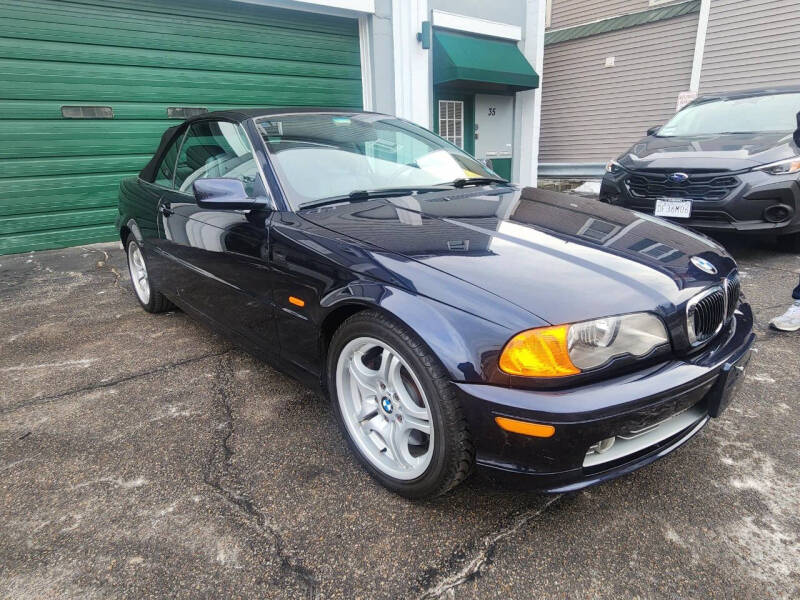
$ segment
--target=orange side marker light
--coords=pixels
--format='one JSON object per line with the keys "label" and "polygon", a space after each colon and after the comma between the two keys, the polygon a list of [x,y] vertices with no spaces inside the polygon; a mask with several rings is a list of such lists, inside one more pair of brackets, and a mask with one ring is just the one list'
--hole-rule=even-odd
{"label": "orange side marker light", "polygon": [[542,424],[524,421],[498,416],[494,420],[500,428],[504,430],[534,437],[547,438],[551,437],[555,434],[555,429],[552,425]]}
{"label": "orange side marker light", "polygon": [[303,307],[305,305],[305,301],[299,298],[293,296],[289,296],[289,302],[294,305],[299,307]]}

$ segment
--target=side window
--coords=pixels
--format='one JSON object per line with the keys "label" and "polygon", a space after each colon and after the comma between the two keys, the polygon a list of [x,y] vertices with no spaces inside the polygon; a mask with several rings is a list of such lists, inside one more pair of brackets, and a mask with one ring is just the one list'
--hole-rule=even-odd
{"label": "side window", "polygon": [[165,187],[172,188],[173,182],[173,175],[177,157],[177,153],[183,136],[178,136],[173,142],[165,153],[157,170],[156,169],[155,183]]}
{"label": "side window", "polygon": [[175,176],[175,187],[181,191],[191,193],[193,181],[203,178],[233,178],[242,181],[249,197],[257,197],[266,195],[250,145],[245,133],[239,125],[222,121],[203,121],[194,124],[190,127],[185,138],[178,158]]}

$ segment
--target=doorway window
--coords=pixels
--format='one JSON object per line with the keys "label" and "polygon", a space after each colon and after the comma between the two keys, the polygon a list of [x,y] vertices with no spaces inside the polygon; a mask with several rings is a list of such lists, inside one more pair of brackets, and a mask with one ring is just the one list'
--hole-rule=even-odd
{"label": "doorway window", "polygon": [[438,113],[439,123],[438,132],[441,137],[452,143],[460,148],[464,149],[464,102],[455,100],[439,100],[438,105]]}

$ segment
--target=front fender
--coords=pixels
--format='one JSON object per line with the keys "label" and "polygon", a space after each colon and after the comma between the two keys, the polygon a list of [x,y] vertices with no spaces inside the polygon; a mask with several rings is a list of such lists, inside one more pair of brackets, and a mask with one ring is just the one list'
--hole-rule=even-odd
{"label": "front fender", "polygon": [[144,239],[142,234],[136,222],[133,218],[127,220],[125,225],[130,231],[134,237],[140,245],[143,243]]}
{"label": "front fender", "polygon": [[498,364],[499,355],[505,343],[515,332],[505,327],[446,304],[400,288],[377,282],[353,283],[322,298],[321,307],[328,316],[348,308],[373,308],[398,320],[415,332],[441,362],[453,381],[476,383],[508,384],[508,376],[499,371]]}

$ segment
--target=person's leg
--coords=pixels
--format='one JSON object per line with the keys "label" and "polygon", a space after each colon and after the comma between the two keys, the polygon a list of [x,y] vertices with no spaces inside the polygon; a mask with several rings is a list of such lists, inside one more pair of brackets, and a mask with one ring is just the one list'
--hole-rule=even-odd
{"label": "person's leg", "polygon": [[793,290],[792,296],[795,301],[784,314],[773,319],[769,324],[774,328],[783,331],[796,331],[800,330],[800,284]]}

